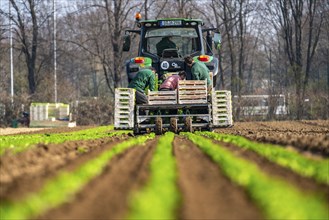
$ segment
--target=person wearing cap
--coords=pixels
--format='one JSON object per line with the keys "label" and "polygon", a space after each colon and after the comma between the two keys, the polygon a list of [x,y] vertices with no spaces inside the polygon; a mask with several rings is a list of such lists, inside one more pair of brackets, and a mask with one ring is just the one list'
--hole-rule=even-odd
{"label": "person wearing cap", "polygon": [[145,89],[149,86],[149,90],[154,91],[155,89],[155,68],[151,67],[147,67],[149,68],[142,69],[137,73],[134,79],[129,83],[128,88],[134,88],[136,91],[135,95],[136,99],[136,104],[146,104],[148,103],[148,99],[145,93]]}
{"label": "person wearing cap", "polygon": [[161,41],[159,41],[156,45],[157,52],[158,56],[162,56],[162,54],[165,49],[176,48],[177,48],[175,43],[172,40],[172,36],[166,36],[162,38]]}
{"label": "person wearing cap", "polygon": [[188,56],[184,58],[185,63],[191,68],[192,78],[192,80],[207,80],[207,84],[209,88],[211,86],[211,82],[210,77],[209,70],[206,65],[202,62],[195,62],[191,56]]}
{"label": "person wearing cap", "polygon": [[172,91],[176,89],[177,89],[178,83],[179,80],[183,80],[186,79],[186,75],[185,71],[181,71],[177,74],[179,75],[173,75],[168,77],[161,85],[159,89],[161,91]]}

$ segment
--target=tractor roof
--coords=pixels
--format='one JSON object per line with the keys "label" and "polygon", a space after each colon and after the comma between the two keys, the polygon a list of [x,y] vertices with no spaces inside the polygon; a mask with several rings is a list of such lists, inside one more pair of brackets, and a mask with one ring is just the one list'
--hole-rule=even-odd
{"label": "tractor roof", "polygon": [[138,21],[139,25],[137,26],[142,27],[142,26],[149,27],[153,27],[157,26],[158,27],[181,26],[187,26],[204,25],[203,21],[200,19],[195,19],[177,18],[159,18],[161,19],[151,20],[144,20]]}
{"label": "tractor roof", "polygon": [[200,23],[200,24],[203,23],[201,19],[194,19],[178,18],[158,18],[160,19],[152,20],[141,20],[140,23],[158,22],[161,21],[175,21],[179,20],[187,22],[191,22],[194,21]]}

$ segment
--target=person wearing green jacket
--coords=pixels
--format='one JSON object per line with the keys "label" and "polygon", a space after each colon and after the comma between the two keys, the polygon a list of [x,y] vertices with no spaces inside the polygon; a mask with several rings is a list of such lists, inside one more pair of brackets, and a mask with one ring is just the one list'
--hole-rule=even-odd
{"label": "person wearing green jacket", "polygon": [[145,89],[149,86],[149,90],[154,91],[155,89],[155,69],[152,67],[148,67],[150,68],[143,69],[139,71],[136,75],[134,79],[129,83],[128,88],[132,88],[136,89],[136,94],[135,92],[136,98],[136,104],[146,104],[148,103],[148,99],[145,93]]}
{"label": "person wearing green jacket", "polygon": [[191,56],[188,56],[184,58],[185,63],[191,68],[192,78],[192,80],[207,80],[207,83],[208,87],[211,87],[211,82],[210,77],[209,70],[206,65],[202,62],[195,62]]}

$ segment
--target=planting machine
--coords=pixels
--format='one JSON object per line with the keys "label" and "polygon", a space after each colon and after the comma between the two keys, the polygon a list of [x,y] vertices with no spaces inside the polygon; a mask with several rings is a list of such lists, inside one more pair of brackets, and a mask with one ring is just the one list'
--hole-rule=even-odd
{"label": "planting machine", "polygon": [[[231,95],[230,91],[215,89],[218,70],[218,59],[212,55],[212,42],[214,41],[216,48],[220,48],[220,35],[218,30],[214,28],[202,28],[203,22],[198,19],[172,19],[146,20],[140,21],[136,15],[138,29],[134,30],[127,30],[124,39],[123,51],[129,51],[131,42],[130,34],[138,34],[140,37],[138,56],[127,61],[126,68],[129,83],[134,78],[139,70],[148,66],[152,66],[156,69],[157,75],[157,84],[160,85],[166,78],[183,70],[187,73],[186,80],[179,80],[177,91],[146,91],[148,95],[148,103],[140,105],[135,103],[135,90],[128,88],[117,88],[115,91],[115,115],[114,120],[116,129],[133,129],[135,134],[155,131],[158,135],[166,131],[172,131],[176,133],[180,131],[211,130],[217,127],[227,127],[233,124],[232,118]],[[210,71],[210,75],[213,83],[213,88],[208,90],[206,80],[192,80],[191,71],[189,67],[184,63],[184,57],[188,55],[192,56],[195,62],[204,62]],[[168,48],[159,53],[156,46],[161,39],[170,36],[177,48]],[[212,37],[211,32],[214,32],[214,38]]]}

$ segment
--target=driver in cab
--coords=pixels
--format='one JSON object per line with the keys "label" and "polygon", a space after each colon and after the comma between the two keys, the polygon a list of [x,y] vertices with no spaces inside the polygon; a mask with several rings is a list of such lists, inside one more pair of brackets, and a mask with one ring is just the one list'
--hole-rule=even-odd
{"label": "driver in cab", "polygon": [[163,51],[166,49],[177,48],[175,43],[172,40],[172,36],[167,36],[163,37],[161,41],[160,41],[156,44],[157,52],[158,56],[162,56]]}

